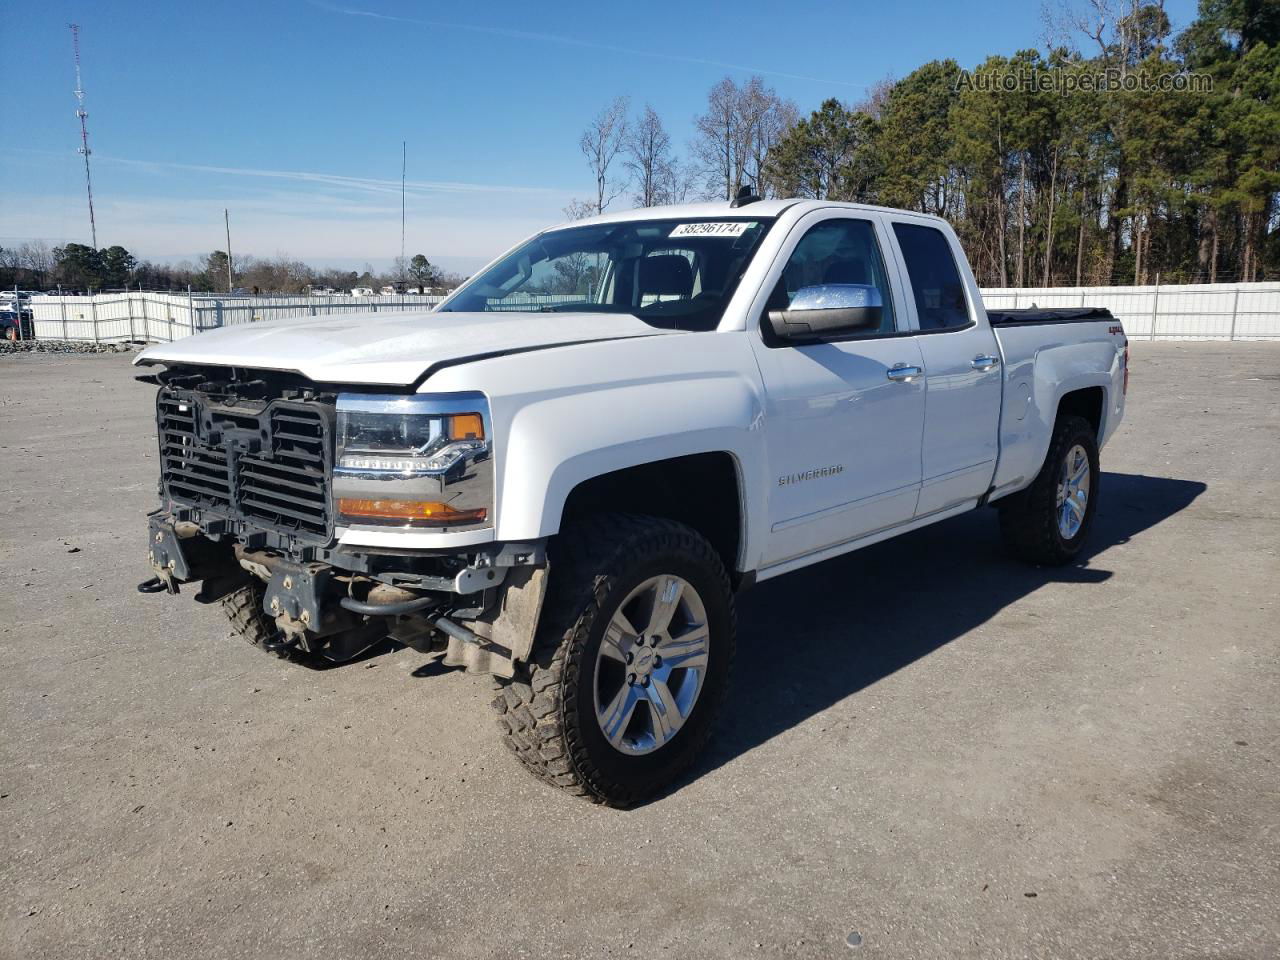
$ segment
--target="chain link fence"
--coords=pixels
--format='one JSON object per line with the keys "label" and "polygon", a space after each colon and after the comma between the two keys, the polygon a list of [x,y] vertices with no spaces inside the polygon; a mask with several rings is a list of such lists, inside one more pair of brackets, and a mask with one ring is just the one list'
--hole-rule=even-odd
{"label": "chain link fence", "polygon": [[29,300],[35,338],[100,342],[165,342],[224,326],[271,320],[336,315],[353,315],[391,311],[429,311],[445,298],[438,295],[401,295],[362,297],[337,296],[251,297],[194,295],[145,292],[129,292],[83,296],[34,296]]}
{"label": "chain link fence", "polygon": [[[111,342],[165,342],[223,326],[278,319],[432,309],[445,298],[439,295],[248,297],[133,292],[80,296],[35,296],[29,301],[35,338]],[[982,291],[987,308],[1050,307],[1105,307],[1121,320],[1130,338],[1169,340],[1280,340],[1280,283],[1233,283],[1225,284],[1059,288],[995,288]],[[535,311],[546,303],[563,303],[566,297],[518,296],[503,299],[501,309]]]}

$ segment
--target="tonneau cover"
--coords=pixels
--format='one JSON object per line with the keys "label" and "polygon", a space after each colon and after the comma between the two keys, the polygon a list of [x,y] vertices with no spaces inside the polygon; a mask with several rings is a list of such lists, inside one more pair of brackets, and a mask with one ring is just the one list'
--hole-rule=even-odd
{"label": "tonneau cover", "polygon": [[1070,308],[1041,308],[1033,306],[1028,308],[988,310],[988,317],[992,326],[1000,326],[1109,321],[1115,321],[1109,309],[1096,307]]}

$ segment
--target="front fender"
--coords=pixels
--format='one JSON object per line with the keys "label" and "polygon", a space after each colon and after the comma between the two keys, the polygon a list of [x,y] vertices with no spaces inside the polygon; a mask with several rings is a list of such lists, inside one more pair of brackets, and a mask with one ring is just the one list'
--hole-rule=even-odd
{"label": "front fender", "polygon": [[[750,383],[731,374],[622,384],[526,403],[512,417],[502,467],[502,495],[496,536],[501,540],[529,540],[558,533],[566,500],[574,488],[586,480],[626,468],[689,454],[727,452],[736,460],[744,512],[747,517],[765,517],[763,483],[749,465],[763,463],[762,407]],[[748,556],[747,542],[759,543],[757,533],[744,528],[744,556]]]}

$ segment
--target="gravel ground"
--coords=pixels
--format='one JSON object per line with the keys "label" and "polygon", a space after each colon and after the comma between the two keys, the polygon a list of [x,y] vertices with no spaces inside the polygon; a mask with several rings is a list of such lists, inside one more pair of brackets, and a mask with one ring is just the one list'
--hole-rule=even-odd
{"label": "gravel ground", "polygon": [[1280,669],[1277,660],[1280,517],[1280,345],[1136,344],[1128,419],[1103,455],[1102,499],[1089,557],[1062,571],[1024,569],[1001,556],[992,513],[984,510],[764,585],[741,597],[739,662],[726,715],[704,763],[669,796],[629,813],[597,808],[542,787],[508,759],[491,726],[488,684],[400,649],[327,671],[275,660],[229,638],[219,610],[132,589],[144,577],[144,515],[156,502],[151,389],[132,382],[127,356],[0,357],[0,657],[0,957],[371,957],[1273,957],[1280,953]]}

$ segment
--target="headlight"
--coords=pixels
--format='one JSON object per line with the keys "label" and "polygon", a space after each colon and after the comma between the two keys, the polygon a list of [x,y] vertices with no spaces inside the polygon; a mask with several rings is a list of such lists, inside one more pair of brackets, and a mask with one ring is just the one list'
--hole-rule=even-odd
{"label": "headlight", "polygon": [[343,393],[337,399],[337,451],[333,488],[339,523],[362,525],[475,529],[490,525],[493,489],[488,400],[480,393],[397,396]]}

